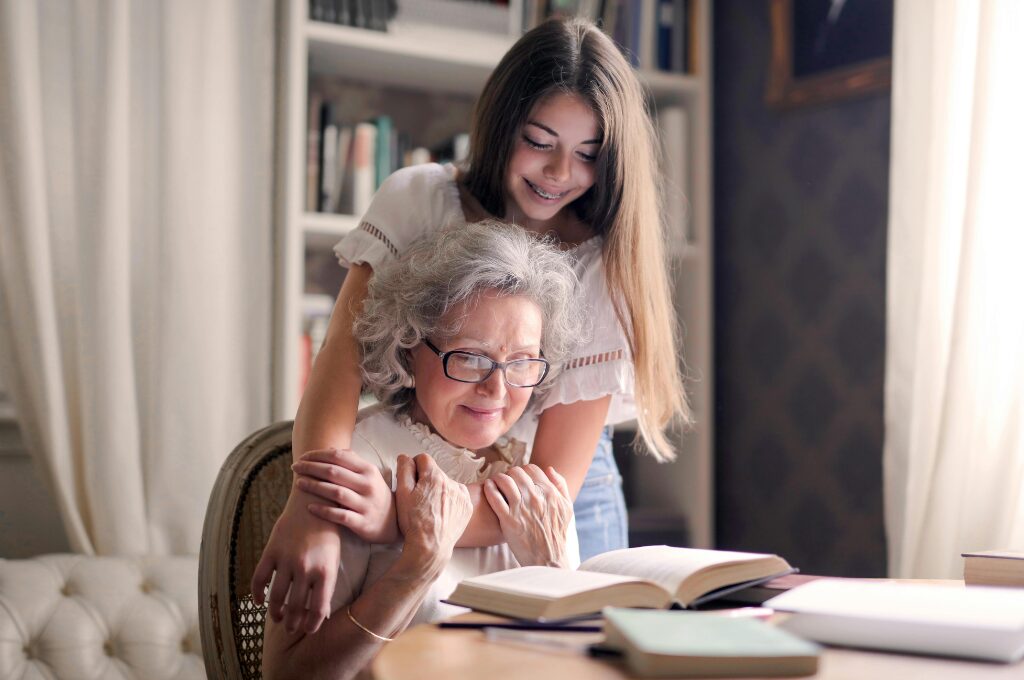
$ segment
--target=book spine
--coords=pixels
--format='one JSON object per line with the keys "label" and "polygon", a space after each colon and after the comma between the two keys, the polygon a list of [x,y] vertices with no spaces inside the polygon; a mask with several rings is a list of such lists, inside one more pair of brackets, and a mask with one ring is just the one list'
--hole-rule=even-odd
{"label": "book spine", "polygon": [[338,127],[336,150],[335,175],[331,190],[332,212],[345,212],[346,207],[343,203],[347,176],[350,171],[350,153],[352,134],[351,126],[343,125]]}
{"label": "book spine", "polygon": [[375,188],[375,149],[377,133],[377,128],[371,123],[360,123],[355,128],[353,141],[352,200],[352,214],[361,217],[369,207]]}
{"label": "book spine", "polygon": [[320,212],[332,213],[336,211],[336,207],[333,202],[333,188],[335,184],[337,172],[337,143],[338,129],[336,125],[332,123],[324,128],[322,145],[323,151],[321,193]]}
{"label": "book spine", "polygon": [[675,0],[658,0],[657,13],[657,33],[656,38],[657,52],[656,67],[662,71],[670,71],[672,67],[672,54],[675,2]]}
{"label": "book spine", "polygon": [[687,0],[673,0],[673,38],[671,48],[671,71],[677,73],[686,73],[687,25]]}
{"label": "book spine", "polygon": [[391,161],[392,123],[389,116],[381,115],[374,119],[377,132],[375,150],[375,180],[374,189],[378,188],[392,172]]}
{"label": "book spine", "polygon": [[307,114],[307,154],[305,211],[314,212],[318,210],[318,203],[320,176],[320,111],[322,104],[322,96],[317,92],[311,92],[308,103]]}
{"label": "book spine", "polygon": [[656,61],[657,0],[640,0],[639,23],[637,41],[637,50],[639,58],[639,67],[646,70],[654,68]]}

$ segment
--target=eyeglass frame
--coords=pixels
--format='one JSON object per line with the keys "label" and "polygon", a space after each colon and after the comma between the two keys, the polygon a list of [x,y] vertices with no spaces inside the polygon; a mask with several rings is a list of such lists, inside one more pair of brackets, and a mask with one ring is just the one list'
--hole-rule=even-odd
{"label": "eyeglass frame", "polygon": [[[493,374],[496,369],[500,368],[504,382],[508,387],[519,388],[533,388],[543,383],[550,371],[551,365],[549,361],[542,356],[534,358],[522,359],[516,359],[505,362],[499,362],[486,355],[459,349],[446,351],[442,351],[427,339],[423,338],[422,343],[442,360],[442,366],[445,377],[454,381],[466,384],[480,384],[486,382]],[[473,381],[456,378],[449,374],[448,367],[449,358],[456,354],[467,355],[484,359],[491,362],[491,367],[480,380]],[[533,362],[541,362],[543,366],[543,371],[536,383],[529,385],[515,385],[510,382],[507,376],[506,367],[510,364],[526,361]]]}

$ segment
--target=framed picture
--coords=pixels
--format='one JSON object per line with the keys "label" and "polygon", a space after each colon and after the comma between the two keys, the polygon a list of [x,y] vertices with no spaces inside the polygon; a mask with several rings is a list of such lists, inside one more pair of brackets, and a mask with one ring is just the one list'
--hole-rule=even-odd
{"label": "framed picture", "polygon": [[890,85],[893,24],[893,0],[771,0],[771,58],[766,98],[768,105],[783,108],[824,103],[855,97],[868,93],[887,90]]}

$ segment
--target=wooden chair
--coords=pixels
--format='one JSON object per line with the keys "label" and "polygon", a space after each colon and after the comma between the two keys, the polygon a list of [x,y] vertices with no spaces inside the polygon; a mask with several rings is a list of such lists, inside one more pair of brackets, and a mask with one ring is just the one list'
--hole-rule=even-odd
{"label": "wooden chair", "polygon": [[199,557],[199,614],[200,634],[206,671],[209,677],[227,680],[259,680],[261,675],[262,646],[266,607],[255,605],[250,590],[251,577],[274,524],[286,504],[292,480],[291,463],[292,421],[285,421],[263,428],[240,443],[223,464],[212,491],[206,514]]}

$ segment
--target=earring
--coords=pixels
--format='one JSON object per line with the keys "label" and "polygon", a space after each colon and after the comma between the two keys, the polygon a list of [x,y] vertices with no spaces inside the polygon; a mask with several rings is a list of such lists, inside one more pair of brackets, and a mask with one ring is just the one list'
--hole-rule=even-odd
{"label": "earring", "polygon": [[401,385],[404,388],[412,389],[415,388],[415,377],[411,374],[407,374],[407,376],[402,380]]}

